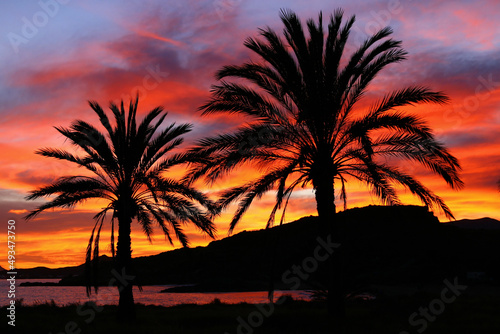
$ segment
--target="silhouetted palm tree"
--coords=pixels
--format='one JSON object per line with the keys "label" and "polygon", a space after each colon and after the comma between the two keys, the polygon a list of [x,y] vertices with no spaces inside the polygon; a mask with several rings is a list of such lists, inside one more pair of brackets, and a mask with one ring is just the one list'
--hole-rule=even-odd
{"label": "silhouetted palm tree", "polygon": [[[90,107],[94,110],[106,132],[102,133],[92,125],[82,120],[76,120],[69,128],[55,127],[58,131],[79,149],[83,151],[83,155],[74,154],[60,149],[48,148],[39,149],[36,153],[44,156],[72,162],[90,172],[94,175],[61,176],[51,184],[31,192],[27,199],[31,200],[56,195],[51,201],[41,205],[26,217],[31,219],[43,211],[54,208],[71,208],[90,199],[101,199],[107,202],[107,206],[94,217],[96,221],[87,250],[86,263],[99,257],[99,237],[107,212],[111,213],[111,248],[114,257],[114,219],[118,221],[118,240],[116,254],[116,268],[120,274],[130,274],[131,250],[131,241],[130,237],[132,220],[136,218],[150,242],[154,224],[157,224],[171,243],[174,235],[184,247],[188,245],[188,239],[182,228],[182,224],[191,223],[209,236],[214,238],[215,228],[211,220],[211,215],[215,210],[214,204],[202,193],[188,185],[164,175],[170,168],[186,162],[188,155],[180,153],[174,154],[170,153],[183,142],[182,135],[190,131],[192,126],[188,124],[162,126],[167,113],[159,106],[147,114],[138,126],[136,120],[138,99],[131,101],[127,115],[122,100],[121,107],[111,103],[110,108],[114,116],[115,124],[111,124],[106,114],[97,102],[89,101]],[[118,316],[122,319],[131,319],[135,317],[132,283],[119,281],[118,286],[120,295]],[[90,285],[86,290],[90,294]],[[209,210],[204,212],[203,207]]]}
{"label": "silhouetted palm tree", "polygon": [[[387,204],[399,204],[396,186],[402,186],[417,196],[426,206],[441,208],[448,217],[452,217],[451,211],[439,197],[394,163],[389,163],[386,158],[398,158],[418,163],[440,176],[453,188],[460,188],[463,184],[458,175],[459,163],[434,136],[431,130],[420,116],[404,113],[398,108],[421,103],[445,103],[449,99],[443,94],[418,85],[390,92],[365,111],[355,108],[376,75],[388,65],[404,60],[407,53],[401,47],[401,41],[386,38],[393,32],[390,28],[382,29],[369,38],[348,58],[343,58],[348,37],[355,18],[351,17],[342,27],[343,10],[337,9],[331,17],[325,36],[321,12],[317,21],[307,20],[307,36],[299,19],[292,11],[282,11],[280,17],[285,27],[283,32],[285,40],[270,28],[260,29],[262,39],[248,38],[243,44],[261,58],[236,66],[225,66],[215,74],[220,83],[212,87],[212,97],[201,109],[204,115],[219,113],[249,116],[249,121],[234,132],[215,136],[201,140],[193,150],[205,157],[205,161],[193,165],[189,174],[190,181],[204,176],[209,182],[213,182],[243,164],[252,164],[264,169],[263,175],[251,182],[225,191],[218,202],[222,208],[237,200],[239,204],[229,227],[230,233],[255,198],[259,198],[267,191],[276,190],[276,202],[266,226],[272,225],[277,209],[285,210],[292,191],[297,187],[311,185],[314,191],[323,233],[331,233],[334,241],[339,239],[335,214],[335,183],[340,187],[338,198],[346,202],[346,180],[353,178],[364,183]],[[342,316],[344,308],[341,290],[339,255],[333,258],[338,273],[329,282],[329,309],[335,314]]]}

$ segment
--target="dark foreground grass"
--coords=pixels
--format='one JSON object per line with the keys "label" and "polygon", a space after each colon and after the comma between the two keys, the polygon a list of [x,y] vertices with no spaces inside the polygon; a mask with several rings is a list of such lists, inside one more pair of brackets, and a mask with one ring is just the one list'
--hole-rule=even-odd
{"label": "dark foreground grass", "polygon": [[[288,301],[280,305],[276,305],[274,311],[270,311],[270,305],[236,304],[227,304],[215,303],[204,305],[183,305],[168,307],[137,305],[137,321],[132,324],[115,322],[116,306],[105,306],[96,310],[92,305],[71,305],[59,307],[51,303],[29,306],[16,306],[16,333],[63,333],[72,334],[95,333],[145,333],[149,334],[162,333],[174,334],[179,333],[217,333],[221,334],[282,333],[292,334],[317,333],[332,333],[328,326],[327,314],[323,302]],[[416,333],[423,328],[423,317],[419,316],[413,320],[419,321],[417,326],[412,326],[407,319],[421,307],[427,307],[436,295],[423,295],[387,299],[348,305],[348,327],[346,333],[361,334],[381,333],[385,334]],[[500,333],[500,303],[496,297],[474,296],[461,295],[455,302],[446,305],[444,311],[431,321],[427,321],[426,334],[472,334],[487,334]],[[0,333],[7,333],[6,307],[2,307],[3,318]]]}

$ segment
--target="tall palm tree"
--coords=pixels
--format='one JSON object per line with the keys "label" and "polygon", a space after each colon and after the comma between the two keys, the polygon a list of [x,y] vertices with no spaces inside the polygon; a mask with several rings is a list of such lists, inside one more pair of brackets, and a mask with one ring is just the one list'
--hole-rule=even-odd
{"label": "tall palm tree", "polygon": [[[82,120],[75,120],[69,128],[55,127],[67,140],[81,151],[81,155],[54,148],[43,148],[35,152],[43,156],[68,161],[86,169],[90,175],[61,176],[51,184],[32,191],[27,198],[29,200],[56,195],[51,200],[43,204],[27,215],[27,219],[31,219],[43,211],[54,208],[71,208],[90,199],[100,199],[106,201],[106,206],[94,216],[96,222],[89,241],[86,258],[88,264],[97,260],[99,253],[99,236],[107,214],[111,213],[111,249],[114,257],[114,224],[116,218],[118,225],[118,239],[116,253],[116,268],[119,274],[131,273],[131,224],[134,219],[139,223],[150,242],[154,225],[158,225],[172,244],[174,235],[184,247],[188,245],[188,239],[182,228],[182,224],[191,223],[210,237],[214,237],[215,228],[210,218],[216,210],[214,204],[203,194],[185,183],[165,176],[170,168],[187,162],[189,155],[181,153],[174,154],[170,153],[184,141],[181,136],[190,131],[192,126],[188,124],[162,126],[167,113],[160,107],[151,110],[138,126],[136,120],[138,97],[129,106],[127,115],[122,101],[121,106],[111,103],[110,107],[115,119],[114,125],[97,102],[89,101],[90,106],[97,115],[102,126],[107,132],[100,132],[96,127]],[[132,282],[118,280],[119,300],[118,317],[122,319],[133,319],[135,315],[132,287]],[[90,284],[86,291],[90,292]]]}
{"label": "tall palm tree", "polygon": [[[307,21],[307,36],[297,14],[283,9],[280,16],[284,25],[283,38],[270,28],[260,29],[260,38],[248,38],[243,44],[258,56],[258,60],[232,66],[225,66],[215,74],[220,83],[213,86],[210,100],[199,109],[206,115],[217,113],[244,115],[249,121],[231,133],[217,135],[201,140],[193,150],[205,158],[192,166],[189,175],[190,181],[204,176],[208,182],[213,182],[244,163],[256,166],[264,170],[260,177],[250,182],[224,191],[219,201],[222,208],[237,200],[238,205],[229,227],[230,233],[254,200],[270,190],[276,191],[276,202],[266,226],[273,224],[277,210],[285,210],[293,190],[298,186],[311,186],[314,190],[318,214],[324,235],[331,234],[334,241],[339,241],[338,224],[335,219],[335,199],[346,201],[346,184],[349,179],[361,181],[386,204],[400,204],[396,188],[404,187],[419,198],[426,206],[443,210],[447,217],[454,217],[444,201],[394,162],[394,158],[420,164],[441,177],[454,189],[464,186],[458,175],[460,164],[435,137],[426,123],[420,116],[406,113],[400,108],[420,103],[445,103],[448,99],[444,94],[419,86],[411,86],[387,93],[367,110],[356,108],[376,75],[387,66],[405,60],[407,53],[401,47],[401,42],[388,38],[392,33],[391,28],[384,28],[368,38],[348,58],[344,53],[352,25],[355,21],[354,15],[342,25],[343,11],[338,8],[331,17],[325,35],[321,12],[317,22],[311,19]],[[329,308],[333,313],[342,315],[344,310],[341,286],[340,250],[331,261],[337,272],[329,281]]]}

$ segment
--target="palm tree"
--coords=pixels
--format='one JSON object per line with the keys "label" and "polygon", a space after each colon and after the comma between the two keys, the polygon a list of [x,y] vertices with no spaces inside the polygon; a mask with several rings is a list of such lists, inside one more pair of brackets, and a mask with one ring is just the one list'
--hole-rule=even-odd
{"label": "palm tree", "polygon": [[[355,20],[354,15],[342,25],[343,11],[338,8],[330,18],[325,36],[321,12],[317,23],[311,19],[307,21],[307,37],[297,14],[283,9],[280,16],[284,25],[283,38],[270,28],[260,29],[260,38],[248,38],[243,44],[258,56],[259,60],[233,66],[225,66],[215,74],[220,83],[213,86],[210,100],[200,108],[204,115],[218,113],[244,115],[249,121],[233,132],[202,139],[193,150],[205,159],[191,166],[189,181],[205,176],[207,182],[213,182],[244,163],[259,167],[263,172],[259,178],[223,192],[218,202],[222,209],[237,200],[238,205],[229,227],[230,234],[253,201],[272,189],[276,194],[276,202],[266,226],[272,225],[277,210],[285,211],[291,194],[297,186],[311,186],[314,192],[323,235],[332,235],[333,241],[341,241],[335,216],[336,212],[335,200],[340,198],[346,204],[346,184],[349,179],[361,181],[386,204],[400,204],[396,188],[404,187],[419,198],[426,206],[443,210],[447,217],[453,217],[452,213],[440,197],[398,166],[394,159],[417,163],[441,177],[452,189],[464,186],[458,175],[460,164],[435,137],[426,123],[421,117],[403,112],[401,108],[420,103],[445,103],[449,99],[443,94],[417,85],[390,92],[376,102],[367,110],[355,108],[366,93],[369,85],[380,71],[389,65],[404,60],[407,54],[401,47],[401,42],[388,38],[393,32],[390,28],[382,29],[369,38],[347,58],[344,53],[350,30]],[[338,272],[329,279],[329,310],[342,318],[344,307],[341,286],[340,250],[336,250],[329,266]]]}
{"label": "palm tree", "polygon": [[[129,106],[127,115],[122,101],[120,107],[111,102],[110,107],[115,119],[115,126],[111,124],[107,115],[97,102],[89,101],[90,106],[97,115],[102,126],[107,132],[101,132],[91,124],[81,120],[75,120],[69,128],[55,127],[67,140],[82,152],[82,156],[56,148],[43,148],[35,152],[43,156],[68,161],[86,169],[90,175],[61,176],[51,184],[33,191],[27,196],[28,200],[55,195],[53,199],[41,205],[27,215],[27,219],[31,219],[43,211],[54,208],[71,208],[90,199],[102,199],[108,204],[94,216],[95,222],[87,249],[86,264],[96,261],[99,255],[99,236],[107,213],[111,213],[111,249],[114,258],[115,253],[114,238],[114,224],[116,218],[118,225],[118,238],[115,263],[118,273],[131,274],[131,224],[134,219],[139,223],[150,242],[155,224],[160,227],[172,245],[174,235],[184,246],[188,246],[188,239],[182,228],[182,224],[192,223],[201,231],[213,238],[215,234],[215,228],[211,220],[212,215],[216,210],[214,204],[202,193],[184,183],[163,175],[171,168],[187,161],[189,155],[181,153],[174,154],[170,153],[184,141],[181,136],[190,131],[192,126],[188,124],[162,126],[167,113],[160,107],[151,110],[137,127],[136,120],[138,97]],[[132,287],[132,282],[118,281],[119,299],[118,317],[122,319],[134,319],[135,315]],[[88,284],[86,293],[90,293],[90,282]]]}

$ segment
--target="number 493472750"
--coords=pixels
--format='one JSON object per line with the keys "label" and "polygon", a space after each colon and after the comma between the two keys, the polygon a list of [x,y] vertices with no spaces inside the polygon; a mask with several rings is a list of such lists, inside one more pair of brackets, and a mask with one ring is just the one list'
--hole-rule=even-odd
{"label": "number 493472750", "polygon": [[15,225],[12,223],[10,223],[14,221],[9,221],[8,226],[8,261],[10,269],[11,270],[15,269]]}

